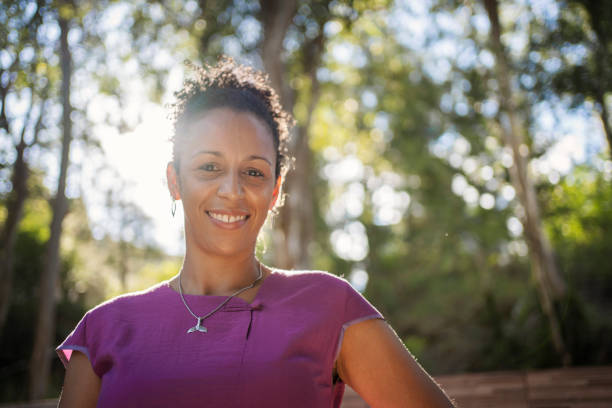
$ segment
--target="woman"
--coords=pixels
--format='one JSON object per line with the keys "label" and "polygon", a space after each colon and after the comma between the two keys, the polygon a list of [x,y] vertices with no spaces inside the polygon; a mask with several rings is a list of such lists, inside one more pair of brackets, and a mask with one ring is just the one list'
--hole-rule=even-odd
{"label": "woman", "polygon": [[450,401],[405,349],[378,311],[344,280],[324,272],[274,270],[259,263],[254,254],[257,237],[270,211],[278,203],[289,160],[285,148],[290,120],[262,74],[223,58],[216,67],[197,70],[198,76],[177,93],[174,116],[173,160],[167,166],[168,188],[173,199],[183,202],[186,250],[182,267],[177,276],[145,291],[118,297],[90,310],[57,350],[67,369],[60,407],[108,406],[179,407],[203,406],[218,407],[339,407],[345,383],[351,385],[372,407],[450,407]]}

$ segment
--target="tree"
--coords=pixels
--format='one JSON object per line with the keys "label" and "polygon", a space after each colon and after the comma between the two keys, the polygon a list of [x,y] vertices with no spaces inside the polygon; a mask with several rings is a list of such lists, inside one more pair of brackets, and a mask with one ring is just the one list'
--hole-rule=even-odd
{"label": "tree", "polygon": [[[273,236],[275,260],[275,264],[283,268],[309,268],[311,261],[310,244],[313,238],[313,221],[314,217],[313,198],[313,181],[311,176],[314,170],[312,153],[309,143],[309,134],[313,111],[318,101],[319,93],[319,85],[316,71],[320,65],[325,41],[323,30],[325,24],[331,17],[328,2],[315,2],[310,7],[302,6],[300,15],[304,23],[300,25],[294,23],[293,30],[298,31],[305,38],[297,54],[285,62],[281,58],[283,54],[283,44],[289,27],[297,12],[296,2],[270,1],[263,1],[261,12],[264,30],[261,52],[266,70],[270,75],[272,83],[280,97],[286,110],[295,112],[296,93],[302,93],[298,97],[304,106],[292,135],[290,151],[295,152],[297,165],[286,181],[287,199]],[[301,89],[292,89],[288,82],[289,75],[294,82],[299,79],[309,84]],[[309,24],[317,28],[306,35]]]}
{"label": "tree", "polygon": [[[606,363],[610,356],[609,329],[605,288],[609,288],[605,251],[610,240],[605,167],[588,169],[585,180],[597,179],[595,186],[584,181],[572,186],[571,174],[557,182],[531,176],[526,168],[547,150],[533,141],[538,129],[533,106],[538,100],[568,99],[598,101],[575,86],[546,93],[550,85],[563,83],[561,72],[579,73],[587,83],[598,83],[591,50],[585,59],[547,73],[543,62],[564,52],[544,41],[540,45],[541,65],[527,46],[518,55],[504,35],[515,35],[521,27],[504,23],[503,16],[512,6],[501,6],[501,23],[495,20],[496,9],[449,2],[434,2],[421,18],[425,39],[416,45],[404,9],[418,6],[406,3],[366,2],[322,1],[303,2],[185,1],[157,0],[144,7],[128,2],[80,2],[71,24],[71,47],[77,41],[85,46],[73,48],[73,87],[78,87],[71,101],[73,137],[93,141],[87,116],[87,95],[102,93],[122,108],[125,73],[135,58],[151,101],[164,99],[168,72],[177,73],[176,61],[187,58],[210,63],[222,52],[268,71],[286,107],[297,119],[292,148],[298,162],[287,181],[287,204],[278,217],[272,252],[264,255],[279,267],[313,267],[347,275],[380,308],[409,348],[427,368],[435,373],[554,366],[560,363],[552,344],[550,310],[557,314],[558,334],[575,363]],[[159,266],[165,257],[129,238],[146,222],[138,210],[125,201],[118,190],[113,191],[106,228],[96,228],[96,239],[74,239],[69,222],[63,224],[59,307],[73,306],[76,310],[123,291],[139,289],[176,271],[177,261]],[[1,175],[10,175],[1,180],[4,226],[13,225],[21,176],[17,177],[21,156],[34,174],[42,164],[28,160],[46,140],[60,121],[52,114],[59,111],[60,65],[47,57],[45,72],[36,59],[21,59],[17,66],[0,65],[3,115],[11,131],[0,129],[11,143],[3,143]],[[531,5],[519,5],[520,19],[533,19],[532,31],[525,31],[531,45],[545,39],[584,44],[596,37],[585,8],[579,6],[576,21],[564,8],[556,21],[569,27],[557,39],[549,22],[533,17]],[[27,281],[13,282],[15,309],[9,313],[9,323],[32,320],[34,313],[24,314],[23,293],[35,283],[36,272],[29,271]],[[559,274],[565,279],[566,295],[555,296],[551,279],[540,273],[551,259],[547,247],[555,249]],[[139,119],[107,113],[102,121],[122,131]],[[57,342],[83,313],[62,315],[58,312]],[[22,27],[31,14],[17,12],[22,2],[9,3],[10,18]],[[106,33],[97,11],[124,18]],[[79,201],[73,201],[67,218],[86,228],[84,218],[74,217]],[[14,254],[19,275],[25,277],[22,246]],[[57,20],[57,7],[40,8],[47,21]],[[12,108],[17,92],[25,108],[18,112]],[[529,88],[523,76],[531,74],[538,84]],[[25,349],[33,335],[20,331]],[[38,36],[47,55],[50,38]],[[17,344],[10,334],[2,337],[2,344]],[[477,19],[488,28],[479,31],[471,24]],[[137,283],[133,270],[148,276]],[[13,374],[22,361],[9,361]],[[116,37],[124,47],[117,47],[107,37]],[[27,211],[33,197],[21,200]],[[2,53],[0,64],[10,60]],[[566,39],[573,32],[578,41]],[[10,384],[26,381],[20,376]]]}
{"label": "tree", "polygon": [[55,294],[58,283],[60,266],[60,240],[62,233],[62,222],[68,210],[68,202],[65,194],[71,141],[73,137],[72,133],[71,104],[70,100],[72,69],[72,60],[68,40],[71,19],[74,11],[71,5],[64,4],[60,7],[58,21],[60,28],[60,56],[62,76],[61,96],[62,108],[62,144],[60,166],[57,188],[52,204],[52,220],[50,226],[50,237],[46,244],[45,261],[45,267],[41,276],[39,309],[37,321],[37,329],[30,364],[29,394],[31,399],[39,399],[45,395],[50,371],[50,352],[52,348],[56,316],[56,301]]}
{"label": "tree", "polygon": [[[477,202],[469,205],[450,189],[455,177],[461,175],[464,180],[470,176],[433,153],[439,137],[447,144],[446,127],[455,118],[457,142],[469,143],[457,133],[466,134],[473,143],[474,157],[482,160],[490,172],[502,166],[486,159],[478,142],[482,128],[482,117],[455,117],[441,108],[440,99],[455,82],[453,77],[440,84],[429,77],[419,58],[425,51],[407,49],[398,43],[401,36],[385,24],[391,11],[367,11],[349,26],[336,25],[328,46],[320,103],[315,110],[311,141],[319,168],[312,174],[322,174],[325,182],[317,186],[319,220],[316,238],[316,267],[342,273],[358,283],[366,270],[369,277],[365,293],[388,319],[409,348],[429,370],[437,373],[480,369],[499,363],[503,358],[484,359],[480,351],[499,342],[479,317],[479,312],[499,309],[504,318],[519,294],[513,273],[524,277],[525,268],[511,258],[507,268],[501,267],[500,250],[509,239],[505,223],[511,209],[481,209]],[[468,180],[480,190],[488,191],[480,180]],[[336,59],[333,51],[348,50],[349,54]],[[364,234],[367,244],[365,252],[353,250],[363,245]],[[487,298],[495,300],[489,309],[486,303]]]}
{"label": "tree", "polygon": [[[381,308],[408,346],[435,372],[552,366],[561,362],[551,339],[550,323],[538,301],[537,282],[529,279],[528,229],[520,223],[524,207],[511,183],[512,150],[505,146],[499,119],[507,115],[499,101],[501,92],[493,53],[489,51],[490,30],[470,31],[471,21],[489,19],[483,10],[456,5],[433,7],[430,21],[421,22],[432,34],[423,41],[424,48],[406,46],[411,30],[394,31],[373,13],[367,14],[367,23],[360,19],[348,30],[337,33],[327,45],[328,49],[342,48],[346,55],[325,55],[322,71],[328,78],[315,114],[311,144],[323,154],[314,155],[326,185],[317,186],[321,205],[316,240],[317,267],[359,276],[369,276],[366,294]],[[529,132],[534,128],[529,102],[513,85],[514,111],[522,123],[524,151],[531,143]],[[576,306],[565,294],[554,303],[563,339],[569,342],[569,319],[566,314]],[[359,245],[351,236],[361,235],[364,229],[367,237],[367,258],[354,259],[345,248]],[[352,163],[353,175],[338,177],[344,161]],[[512,59],[511,80],[521,69],[523,60]],[[536,199],[543,203],[540,192],[550,181],[538,178]],[[392,10],[399,22],[407,25],[399,9]],[[430,62],[445,58],[449,71],[439,70],[446,66]],[[450,56],[438,57],[441,50]],[[362,167],[354,164],[357,155]],[[329,246],[329,230],[333,229]]]}
{"label": "tree", "polygon": [[606,4],[593,0],[562,0],[555,3],[558,12],[532,19],[531,25],[534,35],[530,35],[530,44],[533,54],[527,65],[528,71],[536,80],[536,89],[541,100],[550,100],[557,97],[569,97],[573,108],[583,106],[586,100],[595,104],[594,112],[601,120],[602,127],[608,143],[608,150],[612,152],[612,119],[610,113],[609,96],[612,88],[612,12]]}
{"label": "tree", "polygon": [[496,0],[485,0],[484,5],[491,24],[491,45],[496,61],[496,75],[500,91],[499,97],[500,103],[500,127],[504,142],[512,151],[513,163],[510,169],[510,176],[525,214],[522,220],[528,240],[532,262],[531,266],[537,279],[543,311],[548,317],[554,346],[566,365],[571,364],[571,356],[568,351],[562,336],[559,319],[555,307],[555,302],[563,296],[566,290],[564,282],[557,269],[550,244],[542,228],[538,202],[533,184],[528,175],[526,156],[520,152],[526,147],[523,125],[517,114],[510,81],[511,72],[509,67],[508,60],[501,41],[501,29],[499,21],[498,4]]}
{"label": "tree", "polygon": [[569,300],[559,309],[563,311],[562,331],[572,352],[574,365],[588,365],[605,364],[612,356],[611,338],[612,325],[608,317],[611,311],[608,296],[612,287],[612,268],[609,263],[603,262],[612,243],[612,188],[610,171],[599,171],[589,165],[576,166],[572,173],[565,177],[557,184],[542,189],[544,225],[558,254],[560,266],[569,284]]}
{"label": "tree", "polygon": [[[152,228],[151,219],[134,203],[127,200],[120,195],[124,190],[125,184],[121,183],[116,190],[110,190],[106,192],[105,208],[109,216],[109,221],[106,227],[110,236],[116,244],[116,248],[110,251],[108,261],[118,272],[122,294],[128,290],[127,278],[135,272],[132,264],[142,256],[143,248],[150,258],[157,251],[152,246],[153,239],[147,234]],[[159,259],[159,253],[154,257]]]}
{"label": "tree", "polygon": [[[20,2],[9,2],[1,18],[7,23],[3,26],[5,30],[11,29],[18,34],[14,41],[4,32],[2,38],[2,48],[11,59],[7,66],[0,67],[0,94],[1,98],[0,121],[1,134],[10,139],[14,148],[15,158],[11,166],[11,188],[7,200],[7,214],[0,232],[0,334],[2,332],[11,302],[14,254],[19,222],[22,218],[24,205],[28,195],[28,180],[30,171],[27,159],[27,151],[33,146],[39,144],[39,136],[44,126],[44,119],[46,112],[46,104],[52,83],[44,77],[47,68],[42,56],[42,45],[35,39],[47,6],[44,1],[36,4],[33,12],[26,14],[20,13]],[[6,104],[11,97],[27,100],[29,106],[25,112],[16,111]],[[14,129],[21,121],[21,130]],[[32,54],[23,60],[21,54],[25,55]]]}

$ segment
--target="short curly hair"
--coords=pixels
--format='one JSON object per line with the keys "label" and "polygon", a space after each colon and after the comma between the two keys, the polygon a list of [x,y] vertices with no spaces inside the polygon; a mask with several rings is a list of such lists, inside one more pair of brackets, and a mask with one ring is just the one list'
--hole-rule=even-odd
{"label": "short curly hair", "polygon": [[174,134],[172,138],[173,148],[172,159],[177,172],[179,168],[177,148],[187,133],[186,128],[193,120],[201,117],[203,113],[213,109],[226,107],[241,112],[250,112],[267,124],[271,131],[276,152],[276,158],[275,177],[284,176],[288,170],[293,160],[288,153],[288,147],[289,131],[294,122],[290,114],[283,110],[278,95],[270,85],[267,75],[250,67],[236,63],[231,57],[222,56],[215,66],[207,65],[200,67],[187,61],[186,64],[195,72],[195,77],[185,81],[182,89],[175,93],[176,102],[170,105],[172,111],[170,117],[174,124]]}

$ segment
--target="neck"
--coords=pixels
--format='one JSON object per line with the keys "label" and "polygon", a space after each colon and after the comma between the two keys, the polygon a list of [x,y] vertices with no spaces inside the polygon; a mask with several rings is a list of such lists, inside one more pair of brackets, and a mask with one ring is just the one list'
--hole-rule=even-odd
{"label": "neck", "polygon": [[259,265],[253,253],[243,256],[235,256],[230,259],[228,257],[203,254],[194,255],[187,250],[182,269],[182,286],[184,294],[229,296],[237,290],[249,285],[253,283],[259,274]]}

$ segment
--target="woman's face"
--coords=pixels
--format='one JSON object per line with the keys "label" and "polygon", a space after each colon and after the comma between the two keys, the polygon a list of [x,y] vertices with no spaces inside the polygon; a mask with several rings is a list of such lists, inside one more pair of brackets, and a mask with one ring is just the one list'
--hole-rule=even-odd
{"label": "woman's face", "polygon": [[200,119],[194,120],[186,130],[187,134],[182,136],[183,143],[178,150],[180,168],[175,170],[171,162],[168,166],[168,184],[173,198],[182,200],[185,217],[185,235],[188,250],[194,246],[206,252],[228,255],[235,255],[253,251],[259,231],[275,201],[278,194],[275,166],[276,154],[270,130],[266,124],[251,113],[235,111],[229,108],[218,108],[206,112]]}

